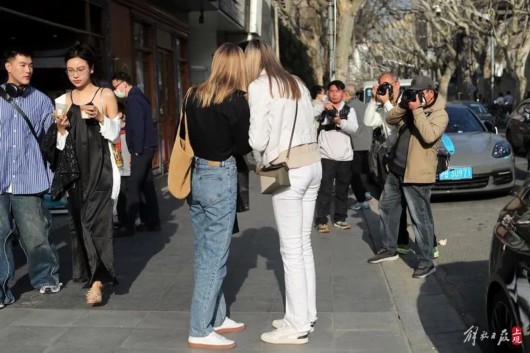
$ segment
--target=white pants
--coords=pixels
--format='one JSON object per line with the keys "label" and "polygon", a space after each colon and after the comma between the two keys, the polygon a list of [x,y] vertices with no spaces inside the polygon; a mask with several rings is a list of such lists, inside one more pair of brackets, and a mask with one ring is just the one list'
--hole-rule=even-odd
{"label": "white pants", "polygon": [[317,162],[311,165],[289,170],[289,175],[291,186],[272,195],[272,202],[279,235],[281,256],[283,261],[286,299],[286,306],[285,321],[299,332],[309,331],[311,323],[317,320],[316,302],[315,266],[311,241],[311,234],[316,200],[322,176],[321,162]]}

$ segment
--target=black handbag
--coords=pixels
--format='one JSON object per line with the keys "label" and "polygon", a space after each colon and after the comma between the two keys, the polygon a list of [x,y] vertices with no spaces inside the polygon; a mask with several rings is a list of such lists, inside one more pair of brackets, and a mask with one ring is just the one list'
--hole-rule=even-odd
{"label": "black handbag", "polygon": [[249,210],[249,170],[246,162],[243,156],[236,154],[235,156],[238,174],[237,175],[237,194],[236,213],[244,212]]}
{"label": "black handbag", "polygon": [[289,158],[297,117],[298,107],[298,100],[296,104],[295,116],[292,130],[288,149],[286,157],[286,161],[279,164],[271,165],[267,167],[263,167],[259,172],[260,177],[261,191],[262,194],[271,194],[280,189],[290,186],[289,169],[287,162]]}

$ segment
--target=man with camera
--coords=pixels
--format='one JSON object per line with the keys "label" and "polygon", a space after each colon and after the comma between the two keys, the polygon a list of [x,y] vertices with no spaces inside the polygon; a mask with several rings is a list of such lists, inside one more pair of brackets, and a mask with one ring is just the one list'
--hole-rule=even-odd
{"label": "man with camera", "polygon": [[403,205],[402,200],[404,196],[414,226],[417,249],[417,255],[418,263],[413,275],[414,278],[425,278],[436,271],[433,262],[433,253],[434,227],[430,203],[431,189],[436,179],[437,159],[437,152],[441,137],[448,123],[448,116],[445,110],[445,100],[437,92],[434,83],[431,78],[424,76],[416,76],[412,81],[411,87],[403,92],[399,104],[389,111],[386,118],[387,123],[398,128],[397,138],[390,152],[388,167],[389,171],[379,203],[382,248],[367,262],[376,263],[398,259],[397,250],[398,227]]}
{"label": "man with camera", "polygon": [[[399,102],[401,85],[396,75],[390,72],[386,72],[381,74],[378,79],[378,84],[373,86],[372,90],[374,99],[372,99],[368,105],[364,115],[364,121],[365,125],[381,129],[385,143],[387,151],[390,151],[397,137],[397,127],[392,125],[387,124],[386,119],[387,113]],[[397,248],[398,253],[404,255],[410,251],[409,242],[410,237],[407,228],[407,208],[404,196],[402,199],[402,212],[400,217],[398,233]],[[434,235],[433,244],[433,250],[434,258],[439,257],[439,251],[437,246],[436,235]],[[386,170],[381,172],[386,173]]]}
{"label": "man with camera", "polygon": [[330,102],[334,109],[328,109],[330,104],[326,104],[326,109],[316,118],[319,123],[318,132],[318,140],[322,166],[322,179],[317,199],[315,225],[320,233],[329,233],[328,221],[333,191],[333,185],[335,182],[335,192],[333,224],[337,229],[351,229],[351,225],[346,222],[347,212],[348,191],[351,178],[351,162],[353,158],[353,150],[351,137],[358,129],[357,117],[354,110],[343,102],[345,85],[342,81],[336,80],[329,83],[327,88]]}

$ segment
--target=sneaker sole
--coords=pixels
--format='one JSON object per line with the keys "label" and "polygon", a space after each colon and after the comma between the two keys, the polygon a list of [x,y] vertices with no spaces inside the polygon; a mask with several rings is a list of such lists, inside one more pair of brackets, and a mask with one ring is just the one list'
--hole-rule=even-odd
{"label": "sneaker sole", "polygon": [[242,326],[226,328],[218,329],[214,329],[215,332],[219,334],[228,333],[240,332],[245,330],[247,326],[243,325]]}
{"label": "sneaker sole", "polygon": [[38,291],[42,294],[54,294],[60,292],[61,289],[63,285],[64,284],[60,283],[58,285],[58,289],[56,290],[55,291],[50,288],[45,288],[44,290],[40,290]]}
{"label": "sneaker sole", "polygon": [[[277,329],[282,328],[285,326],[283,325],[275,325],[273,320],[272,326]],[[311,333],[315,332],[314,331],[314,326],[312,325],[309,330],[308,332]]]}
{"label": "sneaker sole", "polygon": [[267,343],[274,344],[286,344],[295,345],[304,344],[308,343],[308,334],[305,335],[298,338],[279,340],[268,340],[263,338],[263,335],[261,338],[262,341]]}
{"label": "sneaker sole", "polygon": [[388,262],[397,260],[399,257],[400,256],[396,254],[396,255],[389,257],[381,259],[373,260],[368,260],[369,263],[374,264],[380,263],[383,262]]}
{"label": "sneaker sole", "polygon": [[216,350],[220,350],[231,349],[235,347],[236,345],[235,343],[222,345],[204,344],[196,343],[192,343],[188,342],[188,347],[191,348],[203,349]]}
{"label": "sneaker sole", "polygon": [[334,225],[334,227],[342,230],[348,230],[352,228],[351,226],[347,227],[340,226]]}
{"label": "sneaker sole", "polygon": [[414,276],[413,274],[413,278],[416,278],[421,279],[426,277],[436,272],[436,267],[433,268],[433,269],[428,272],[424,274],[419,276]]}

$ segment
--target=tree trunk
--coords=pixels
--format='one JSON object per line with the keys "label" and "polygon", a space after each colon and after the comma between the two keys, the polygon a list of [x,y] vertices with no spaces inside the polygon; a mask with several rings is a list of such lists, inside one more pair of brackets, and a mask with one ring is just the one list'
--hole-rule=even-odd
{"label": "tree trunk", "polygon": [[438,74],[438,78],[439,84],[438,93],[446,99],[448,98],[448,86],[451,78],[456,69],[456,65],[452,62],[448,63],[442,75],[441,73]]}
{"label": "tree trunk", "polygon": [[515,90],[514,94],[515,94],[514,98],[516,103],[520,102],[525,96],[525,94],[527,86],[527,80],[525,76],[525,65],[516,65],[515,70]]}
{"label": "tree trunk", "polygon": [[527,86],[527,80],[525,74],[526,69],[526,65],[528,58],[530,50],[530,37],[529,35],[524,44],[515,52],[514,59],[514,75],[516,78],[516,84],[515,97],[515,101],[518,102],[524,98]]}
{"label": "tree trunk", "polygon": [[353,51],[353,40],[354,20],[357,13],[361,7],[365,4],[366,0],[337,0],[337,30],[336,37],[337,35],[336,52],[336,63],[335,78],[344,81],[348,79],[348,68],[349,56]]}

